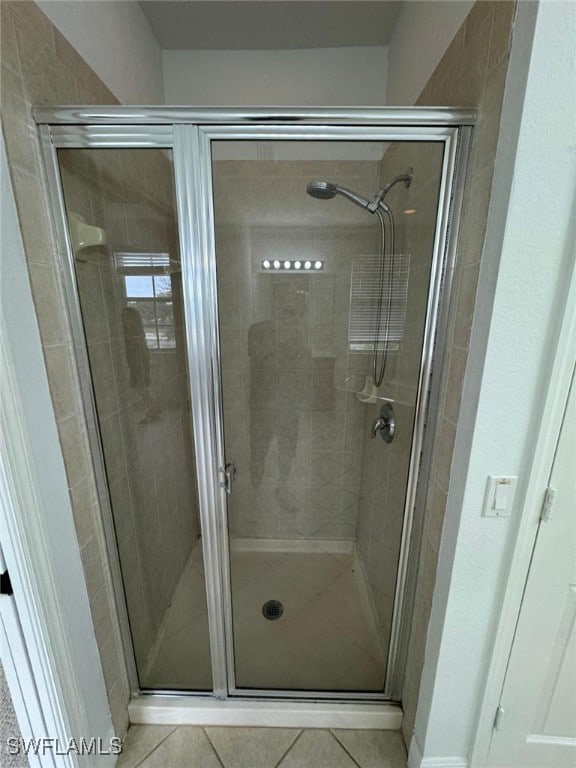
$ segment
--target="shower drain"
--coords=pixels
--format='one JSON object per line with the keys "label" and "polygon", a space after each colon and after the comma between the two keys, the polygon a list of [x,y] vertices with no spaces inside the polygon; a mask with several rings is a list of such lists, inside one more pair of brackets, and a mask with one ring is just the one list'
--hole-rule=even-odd
{"label": "shower drain", "polygon": [[265,602],[262,608],[262,613],[265,618],[269,620],[276,620],[280,618],[284,612],[284,608],[282,603],[276,600],[270,600]]}

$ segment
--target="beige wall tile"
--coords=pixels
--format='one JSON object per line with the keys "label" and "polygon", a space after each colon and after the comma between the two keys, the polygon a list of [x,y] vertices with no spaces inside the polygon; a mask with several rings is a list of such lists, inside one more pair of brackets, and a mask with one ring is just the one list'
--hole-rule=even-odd
{"label": "beige wall tile", "polygon": [[32,105],[43,104],[56,104],[73,103],[76,99],[76,85],[74,77],[60,60],[55,57],[53,49],[43,42],[20,18],[15,16],[14,21],[17,42],[22,74],[24,95],[27,102]]}
{"label": "beige wall tile", "polygon": [[[13,18],[13,13],[11,6],[8,2],[0,2],[0,57],[3,71],[5,68],[15,73],[20,77],[20,60],[19,62]],[[2,74],[2,87],[4,90],[4,71]]]}
{"label": "beige wall tile", "polygon": [[[82,547],[81,552],[82,561],[86,575],[87,581],[91,586],[91,591],[96,595],[105,588],[105,573],[102,569],[103,545],[98,530]],[[106,637],[110,634],[111,628],[95,624],[94,627],[97,639]]]}
{"label": "beige wall tile", "polygon": [[29,262],[29,269],[32,292],[39,322],[40,335],[44,346],[66,345],[69,340],[67,321],[64,312],[62,293],[54,270],[51,266],[33,262]]}
{"label": "beige wall tile", "polygon": [[[271,507],[260,512],[258,486],[288,481],[292,492],[303,494],[299,512],[306,508],[314,489],[308,482],[332,482],[340,497],[334,500],[332,532],[323,514],[316,512],[292,520],[301,536],[342,536],[354,526],[356,494],[348,505],[342,500],[349,487],[342,485],[343,451],[357,449],[352,413],[343,414],[344,397],[335,388],[335,378],[347,375],[347,322],[350,258],[358,244],[358,227],[341,226],[334,235],[334,208],[320,209],[328,218],[329,226],[319,226],[316,212],[311,213],[304,186],[314,176],[325,177],[336,172],[334,163],[248,163],[220,162],[215,165],[216,222],[226,443],[229,450],[251,451],[250,476],[245,484],[237,486],[230,517],[257,515],[250,520],[233,520],[233,529],[254,532],[289,530],[282,505],[274,496],[265,496]],[[272,253],[279,258],[307,255],[312,246],[316,257],[330,259],[331,272],[321,276],[303,276],[292,280],[254,272],[254,266]],[[340,182],[375,187],[373,163],[341,163],[338,169]],[[287,214],[309,225],[294,232],[293,227],[267,227],[260,224],[262,218]],[[338,432],[338,446],[329,432],[330,419],[337,416],[345,428]],[[248,394],[248,421],[238,417],[238,410]],[[243,394],[238,388],[239,372],[245,371]],[[315,468],[311,474],[308,458],[314,453]],[[253,181],[248,193],[244,186],[246,177]],[[326,445],[332,445],[330,459],[326,454]],[[239,458],[240,474],[247,471]],[[244,228],[248,215],[253,224]],[[363,178],[369,168],[372,178]]]}
{"label": "beige wall tile", "polygon": [[116,682],[112,689],[108,690],[108,697],[111,711],[112,721],[117,735],[123,737],[128,729],[129,723],[127,706],[130,696],[130,691],[126,677],[123,674]]}
{"label": "beige wall tile", "polygon": [[442,420],[435,450],[434,465],[434,478],[444,490],[448,490],[451,477],[451,467],[456,430],[455,425],[443,418]]}
{"label": "beige wall tile", "polygon": [[54,27],[46,16],[32,0],[13,0],[9,2],[4,1],[2,4],[10,7],[20,20],[24,21],[32,32],[46,44],[50,49],[54,50]]}
{"label": "beige wall tile", "polygon": [[486,226],[492,182],[493,168],[490,164],[484,167],[477,175],[468,177],[466,190],[464,198],[462,216],[462,234],[458,251],[459,260],[465,264],[473,264],[480,261]]}
{"label": "beige wall tile", "polygon": [[[37,262],[45,264],[53,264],[55,260],[54,255],[56,248],[49,225],[45,200],[43,193],[39,186],[37,177],[26,172],[17,167],[13,166],[11,172],[12,182],[17,204],[19,218],[22,223],[21,228],[22,236],[27,257],[30,262]],[[28,146],[32,149],[32,141],[28,141]]]}
{"label": "beige wall tile", "polygon": [[7,93],[22,100],[23,96],[21,85],[21,77],[19,71],[15,71],[7,66],[2,58],[0,52],[0,106],[2,105],[5,94]]}
{"label": "beige wall tile", "polygon": [[[121,648],[118,644],[116,633],[111,633],[103,642],[99,643],[99,647],[105,682],[108,690],[112,690],[117,681],[120,679],[121,670],[120,666],[121,652]],[[104,593],[101,609],[100,618],[105,621],[108,606],[108,602]],[[104,626],[103,621],[97,626]],[[111,622],[110,616],[107,624]],[[96,610],[93,615],[98,615]]]}
{"label": "beige wall tile", "polygon": [[457,297],[453,319],[454,329],[453,344],[462,348],[468,347],[474,312],[479,270],[479,262],[469,264],[459,263],[456,269],[456,281]]}
{"label": "beige wall tile", "polygon": [[[108,672],[104,671],[105,681],[108,690],[111,688],[118,678],[120,674],[118,667],[121,649],[115,647],[115,638],[113,633],[109,633],[105,641],[103,637],[98,639],[100,655],[103,663],[103,671],[108,668]],[[93,622],[98,638],[98,634],[102,629],[111,627],[114,619],[111,613],[110,597],[105,584],[100,591],[90,600],[90,604]],[[109,673],[110,668],[114,670],[112,677]],[[116,652],[116,658],[113,657]]]}
{"label": "beige wall tile", "polygon": [[465,373],[468,354],[468,348],[454,346],[450,350],[450,355],[448,363],[448,379],[446,390],[444,408],[444,414],[447,420],[455,424],[458,422],[463,383]]}
{"label": "beige wall tile", "polygon": [[485,168],[492,169],[495,158],[495,149],[498,136],[506,76],[508,68],[508,58],[504,55],[495,67],[488,71],[484,90],[478,106],[478,116],[474,132],[474,137],[469,164],[470,177],[474,178]]}
{"label": "beige wall tile", "polygon": [[414,647],[411,647],[408,659],[402,704],[403,709],[402,732],[405,744],[409,746],[411,741],[415,720],[421,674],[423,666],[423,660],[419,656],[416,662],[414,659]]}
{"label": "beige wall tile", "polygon": [[[54,45],[56,55],[74,77],[77,82],[77,99],[79,104],[101,104],[110,103],[104,100],[104,90],[101,81],[57,28],[53,27]],[[116,103],[115,98],[112,103]]]}
{"label": "beige wall tile", "polygon": [[72,348],[62,345],[60,346],[46,347],[44,351],[46,366],[50,384],[50,389],[54,406],[56,418],[59,421],[81,413],[82,407],[79,389],[79,383],[75,374]]}
{"label": "beige wall tile", "polygon": [[[11,168],[15,167],[38,178],[39,161],[37,143],[35,137],[35,129],[31,121],[28,108],[23,99],[23,95],[12,90],[2,88],[2,122],[8,159]],[[17,205],[24,206],[26,201],[16,199]]]}
{"label": "beige wall tile", "polygon": [[516,8],[516,3],[511,0],[498,0],[492,4],[493,6],[493,17],[488,65],[489,72],[501,63],[503,59],[508,59],[510,49],[512,28],[514,16]]}
{"label": "beige wall tile", "polygon": [[[97,499],[95,489],[90,479],[85,478],[77,485],[71,488],[69,492],[71,500],[79,546],[83,547],[92,537],[96,535],[97,527],[95,517],[95,510],[97,506]],[[87,586],[92,594],[92,584]]]}

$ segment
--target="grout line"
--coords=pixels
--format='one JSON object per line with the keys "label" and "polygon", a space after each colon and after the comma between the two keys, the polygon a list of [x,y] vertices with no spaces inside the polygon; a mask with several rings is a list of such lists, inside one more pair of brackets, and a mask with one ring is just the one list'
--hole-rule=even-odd
{"label": "grout line", "polygon": [[215,746],[211,740],[207,731],[206,732],[206,728],[202,728],[202,730],[207,740],[215,755],[217,760],[221,767],[221,768],[225,768],[224,764],[221,759]]}
{"label": "grout line", "polygon": [[137,763],[132,768],[137,768],[143,764],[150,756],[154,752],[168,739],[173,735],[178,728],[178,725],[160,741]]}
{"label": "grout line", "polygon": [[354,763],[359,768],[363,768],[360,764],[345,746],[338,738],[332,729],[329,730],[332,736]]}
{"label": "grout line", "polygon": [[295,745],[304,733],[304,728],[298,734],[289,746],[282,755],[277,763],[272,768],[278,768]]}

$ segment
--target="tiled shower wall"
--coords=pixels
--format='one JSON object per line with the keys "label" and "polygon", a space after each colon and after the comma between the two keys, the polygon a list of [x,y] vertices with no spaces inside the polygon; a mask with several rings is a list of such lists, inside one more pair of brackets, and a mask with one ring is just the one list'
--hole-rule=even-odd
{"label": "tiled shower wall", "polygon": [[97,640],[115,729],[120,736],[125,732],[128,722],[126,706],[129,698],[129,685],[124,661],[93,473],[72,349],[72,340],[64,307],[57,251],[35,125],[30,114],[31,105],[40,104],[118,104],[116,99],[33,2],[1,0],[0,7],[1,116],[11,176],[28,266],[65,466]]}
{"label": "tiled shower wall", "polygon": [[[403,184],[396,185],[385,199],[394,213],[396,237],[395,256],[409,256],[408,286],[404,332],[399,351],[389,353],[384,380],[379,390],[381,395],[394,398],[396,429],[393,442],[387,445],[379,439],[370,439],[371,424],[378,416],[382,403],[365,406],[365,418],[362,430],[363,438],[359,513],[357,535],[359,553],[371,588],[383,642],[386,648],[390,632],[400,548],[420,364],[436,224],[443,155],[442,145],[429,143],[392,143],[381,162],[379,184],[381,188],[392,178],[405,172],[409,167],[413,168],[413,181],[407,190]],[[406,215],[405,210],[415,212]]]}
{"label": "tiled shower wall", "polygon": [[[79,250],[75,260],[78,288],[96,403],[134,648],[139,669],[143,668],[199,532],[195,481],[195,464],[191,436],[182,309],[181,274],[177,266],[179,258],[171,163],[161,150],[122,149],[118,150],[60,150],[59,159],[67,211],[82,215],[88,223],[104,228],[109,246]],[[125,303],[121,276],[115,264],[113,252],[168,253],[174,262],[171,280],[175,325],[175,348],[151,351],[149,394],[160,413],[154,418],[147,418],[141,389],[131,388],[126,343],[122,314]]]}
{"label": "tiled shower wall", "polygon": [[[226,450],[228,460],[237,460],[238,478],[228,504],[231,536],[280,538],[351,539],[355,537],[360,494],[359,483],[365,406],[350,393],[338,388],[351,373],[367,370],[367,355],[348,352],[348,324],[351,266],[355,256],[377,253],[378,229],[373,218],[343,199],[320,201],[306,195],[306,184],[315,178],[332,180],[370,196],[378,186],[378,163],[366,161],[312,162],[304,161],[219,161],[214,163],[214,187]],[[263,259],[320,259],[326,263],[320,274],[270,274],[260,268]]]}
{"label": "tiled shower wall", "polygon": [[434,591],[437,561],[450,476],[451,465],[472,321],[491,190],[502,103],[512,34],[515,3],[507,0],[493,2],[476,2],[417,101],[418,106],[451,105],[478,108],[478,119],[474,129],[464,199],[458,250],[450,309],[446,359],[441,387],[441,400],[433,452],[433,463],[428,490],[424,533],[423,537],[403,700],[404,716],[402,727],[406,743],[410,743],[416,711],[427,636],[428,624]]}

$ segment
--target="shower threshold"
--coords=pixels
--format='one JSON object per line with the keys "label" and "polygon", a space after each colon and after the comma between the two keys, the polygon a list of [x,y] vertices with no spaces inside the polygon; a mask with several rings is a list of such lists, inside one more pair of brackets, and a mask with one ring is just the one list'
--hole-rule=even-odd
{"label": "shower threshold", "polygon": [[151,725],[193,725],[216,726],[258,727],[337,728],[371,730],[398,730],[401,726],[403,713],[400,704],[389,702],[355,703],[345,702],[278,700],[233,699],[217,700],[207,696],[144,694],[133,698],[128,707],[130,722],[134,724]]}

